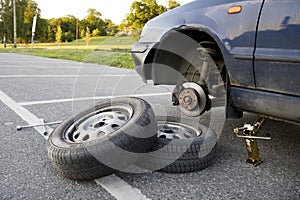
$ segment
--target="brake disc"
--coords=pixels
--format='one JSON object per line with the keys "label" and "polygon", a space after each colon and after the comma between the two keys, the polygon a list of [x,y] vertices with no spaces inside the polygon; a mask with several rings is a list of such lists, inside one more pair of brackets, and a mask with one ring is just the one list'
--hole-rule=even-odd
{"label": "brake disc", "polygon": [[176,92],[178,95],[175,94],[172,96],[177,96],[178,100],[178,103],[182,112],[186,115],[191,117],[195,117],[200,115],[205,111],[208,100],[208,96],[203,88],[199,85],[195,83],[191,82],[187,82],[178,87],[181,89],[179,91],[178,88],[174,90],[174,94]]}

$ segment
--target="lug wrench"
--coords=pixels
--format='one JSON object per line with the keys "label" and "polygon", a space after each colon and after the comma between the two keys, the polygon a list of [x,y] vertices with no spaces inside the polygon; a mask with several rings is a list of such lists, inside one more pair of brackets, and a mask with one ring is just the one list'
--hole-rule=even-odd
{"label": "lug wrench", "polygon": [[45,126],[45,122],[44,119],[41,119],[41,121],[43,125],[42,124],[43,131],[43,135],[46,136],[48,135],[48,133]]}
{"label": "lug wrench", "polygon": [[42,120],[41,118],[41,122],[43,123],[39,124],[29,125],[22,126],[18,126],[16,127],[17,131],[20,131],[25,128],[31,128],[38,127],[42,126],[43,130],[44,133],[42,134],[47,135],[48,133],[45,126],[48,125],[60,124],[62,121],[58,121],[45,123],[43,118]]}

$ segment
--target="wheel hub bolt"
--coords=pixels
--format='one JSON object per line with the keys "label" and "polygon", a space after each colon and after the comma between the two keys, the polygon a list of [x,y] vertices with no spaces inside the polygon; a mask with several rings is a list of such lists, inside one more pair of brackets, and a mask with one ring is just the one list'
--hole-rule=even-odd
{"label": "wheel hub bolt", "polygon": [[184,99],[184,102],[187,104],[191,104],[192,102],[192,98],[190,96],[186,96]]}

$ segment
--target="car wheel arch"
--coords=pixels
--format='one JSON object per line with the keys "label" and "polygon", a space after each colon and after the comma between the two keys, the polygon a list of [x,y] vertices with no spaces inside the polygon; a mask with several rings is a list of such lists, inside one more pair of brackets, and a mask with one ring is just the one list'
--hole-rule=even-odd
{"label": "car wheel arch", "polygon": [[[165,82],[159,83],[163,80],[156,80],[157,75],[161,75],[163,73],[159,70],[161,66],[157,67],[154,65],[158,64],[162,64],[167,66],[182,74],[186,70],[182,69],[187,64],[189,59],[185,59],[185,55],[179,55],[175,53],[169,51],[164,45],[164,43],[168,43],[169,38],[175,37],[173,36],[178,33],[193,39],[196,43],[200,43],[204,41],[208,41],[213,43],[212,45],[220,56],[219,61],[214,59],[215,63],[220,62],[220,58],[226,67],[226,60],[227,53],[222,44],[216,35],[216,34],[209,33],[205,31],[200,28],[190,27],[183,26],[183,27],[177,29],[173,29],[169,31],[161,38],[160,42],[151,49],[148,54],[145,60],[145,64],[149,65],[149,67],[148,72],[151,73],[151,77],[156,84],[176,84],[178,82],[171,81],[172,83],[163,83]],[[177,60],[176,62],[170,63],[166,60],[167,56],[174,57],[170,60]],[[178,62],[182,64],[182,66],[178,66]],[[160,54],[165,54],[161,57]],[[224,70],[224,76],[226,75]],[[188,54],[188,50],[187,52],[186,54]]]}
{"label": "car wheel arch", "polygon": [[[220,55],[222,60],[224,69],[221,72],[221,76],[224,77],[224,82],[226,85],[230,86],[230,80],[227,80],[230,74],[227,70],[226,66],[229,51],[228,53],[225,46],[217,36],[216,34],[206,32],[202,29],[196,28],[188,28],[183,28],[170,31],[164,36],[162,40],[167,38],[176,31],[181,33],[191,38],[199,43],[203,41],[211,41],[216,49]],[[184,70],[179,66],[173,66],[166,63],[161,62],[161,60],[157,60],[157,54],[163,52],[159,48],[159,43],[151,50],[146,59],[146,63],[150,63],[151,69],[148,69],[151,74],[151,78],[153,79],[154,84],[178,84],[179,81],[181,81],[178,77],[174,76],[175,78],[167,83],[162,76],[163,72],[157,69],[159,68],[154,65],[158,63],[161,64],[165,64],[173,68],[175,72],[182,74]],[[240,118],[241,114],[233,107],[229,100],[226,104],[226,116],[230,118]],[[230,88],[229,86],[226,94],[226,101],[230,99],[228,97]],[[172,75],[169,74],[171,73],[167,73],[169,79]],[[180,60],[185,59],[177,55]],[[214,60],[215,63],[220,62],[220,60]],[[181,62],[175,61],[176,64]],[[189,62],[185,60],[184,62]]]}

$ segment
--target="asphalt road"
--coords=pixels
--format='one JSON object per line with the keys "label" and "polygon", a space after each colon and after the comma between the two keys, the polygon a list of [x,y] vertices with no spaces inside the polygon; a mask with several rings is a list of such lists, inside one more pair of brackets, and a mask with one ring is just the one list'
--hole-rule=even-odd
{"label": "asphalt road", "polygon": [[256,167],[245,164],[246,152],[244,140],[234,137],[233,128],[240,126],[247,122],[255,121],[256,115],[246,114],[243,119],[234,121],[226,120],[218,144],[216,161],[212,166],[202,171],[184,174],[148,173],[137,174],[120,172],[107,178],[86,182],[78,182],[63,178],[53,168],[47,156],[46,147],[46,139],[34,129],[25,129],[20,132],[16,131],[16,125],[24,125],[41,117],[47,122],[61,120],[75,112],[90,105],[95,101],[112,96],[139,96],[149,101],[159,115],[169,113],[170,101],[170,87],[159,87],[143,84],[137,74],[132,70],[114,68],[92,64],[84,64],[68,61],[42,58],[24,55],[1,53],[0,58],[0,153],[0,199],[291,199],[295,200],[300,198],[300,126],[283,122],[267,120],[260,134],[270,133],[272,137],[272,141],[259,141],[260,152],[264,163]]}

